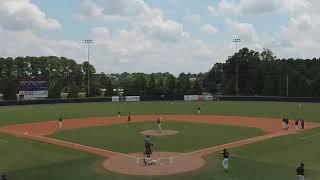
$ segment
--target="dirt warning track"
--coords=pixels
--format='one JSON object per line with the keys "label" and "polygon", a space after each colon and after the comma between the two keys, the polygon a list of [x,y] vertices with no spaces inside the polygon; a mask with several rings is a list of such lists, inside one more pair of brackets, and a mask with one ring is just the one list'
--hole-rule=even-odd
{"label": "dirt warning track", "polygon": [[[244,145],[261,141],[272,138],[290,134],[291,133],[296,133],[296,131],[283,131],[281,127],[281,122],[279,119],[246,117],[222,116],[198,115],[161,115],[162,121],[176,121],[198,123],[216,124],[237,126],[244,127],[258,128],[268,133],[267,135],[260,136],[248,139],[230,143],[186,153],[176,153],[172,152],[164,153],[158,152],[157,156],[160,156],[156,159],[161,163],[149,167],[145,167],[139,163],[142,158],[140,154],[125,154],[69,142],[59,140],[46,137],[46,136],[61,130],[68,130],[72,129],[128,123],[127,121],[127,117],[122,117],[119,119],[115,117],[83,118],[79,119],[70,119],[64,120],[62,129],[60,129],[57,121],[52,121],[13,125],[0,127],[0,132],[18,136],[19,137],[31,139],[49,143],[90,153],[109,158],[102,164],[107,170],[119,173],[133,175],[165,175],[181,173],[188,171],[193,171],[202,167],[205,163],[203,156],[221,151],[224,148],[232,148]],[[133,116],[130,123],[152,121],[156,121],[159,116],[149,115],[143,116]],[[320,127],[320,125],[315,123],[306,123],[306,129],[310,129]],[[294,129],[293,122],[290,122],[291,129]],[[164,161],[171,162],[163,164]],[[164,154],[166,155],[163,157],[159,157]],[[169,153],[173,156],[168,156]]]}

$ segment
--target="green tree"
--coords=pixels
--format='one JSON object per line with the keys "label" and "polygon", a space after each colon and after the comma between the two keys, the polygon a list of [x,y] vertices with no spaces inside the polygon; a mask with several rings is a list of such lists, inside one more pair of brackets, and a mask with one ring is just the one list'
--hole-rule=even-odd
{"label": "green tree", "polygon": [[203,93],[203,89],[202,89],[200,81],[197,79],[196,79],[194,83],[194,85],[192,89],[193,94],[197,95],[201,95]]}
{"label": "green tree", "polygon": [[176,78],[172,75],[171,75],[167,77],[166,82],[167,94],[173,95],[175,93],[176,87]]}
{"label": "green tree", "polygon": [[149,81],[148,80],[147,93],[151,95],[157,94],[156,93],[156,82],[153,75],[151,75]]}
{"label": "green tree", "polygon": [[79,91],[78,87],[77,87],[75,82],[71,83],[71,84],[68,89],[68,93],[67,98],[78,98],[78,95]]}

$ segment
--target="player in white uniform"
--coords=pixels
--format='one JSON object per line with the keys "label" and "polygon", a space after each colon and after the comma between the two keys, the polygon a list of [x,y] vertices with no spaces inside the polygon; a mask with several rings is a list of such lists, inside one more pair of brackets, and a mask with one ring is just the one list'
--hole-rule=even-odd
{"label": "player in white uniform", "polygon": [[159,132],[161,133],[162,132],[161,121],[160,122],[161,118],[158,117],[157,123]]}
{"label": "player in white uniform", "polygon": [[222,162],[222,165],[226,172],[227,171],[229,170],[229,154],[225,148],[222,153],[224,158]]}

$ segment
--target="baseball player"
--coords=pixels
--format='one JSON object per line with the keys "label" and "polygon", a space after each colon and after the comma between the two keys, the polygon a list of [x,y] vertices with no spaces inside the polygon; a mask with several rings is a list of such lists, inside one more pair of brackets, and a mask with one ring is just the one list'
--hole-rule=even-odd
{"label": "baseball player", "polygon": [[117,117],[119,120],[121,116],[121,114],[118,110]]}
{"label": "baseball player", "polygon": [[282,120],[282,124],[283,130],[286,130],[286,118],[283,118]]}
{"label": "baseball player", "polygon": [[286,118],[286,122],[285,125],[287,131],[289,128],[289,120],[290,119]]}
{"label": "baseball player", "polygon": [[151,143],[151,139],[149,135],[147,135],[145,139],[145,154],[148,154],[148,152],[151,156],[152,152],[151,146],[153,146],[152,141]]}
{"label": "baseball player", "polygon": [[161,134],[162,131],[161,124],[161,120],[160,122],[161,118],[158,117],[157,123],[158,125],[158,129]]}
{"label": "baseball player", "polygon": [[298,130],[299,130],[299,120],[297,118],[295,121],[295,129]]}
{"label": "baseball player", "polygon": [[229,154],[225,148],[222,153],[224,160],[223,158],[222,165],[223,167],[227,172],[229,168]]}
{"label": "baseball player", "polygon": [[299,118],[301,119],[301,129],[304,129],[305,125],[305,122],[303,118]]}
{"label": "baseball player", "polygon": [[304,180],[304,165],[302,162],[299,167],[296,169],[296,173],[298,178],[298,180]]}
{"label": "baseball player", "polygon": [[62,127],[63,119],[61,114],[60,113],[59,120],[59,126],[61,130]]}
{"label": "baseball player", "polygon": [[4,174],[1,176],[2,180],[8,180],[7,176],[8,175]]}
{"label": "baseball player", "polygon": [[129,112],[128,115],[128,122],[132,121],[131,120],[131,112]]}
{"label": "baseball player", "polygon": [[200,107],[198,107],[197,112],[199,115],[201,112],[201,111]]}

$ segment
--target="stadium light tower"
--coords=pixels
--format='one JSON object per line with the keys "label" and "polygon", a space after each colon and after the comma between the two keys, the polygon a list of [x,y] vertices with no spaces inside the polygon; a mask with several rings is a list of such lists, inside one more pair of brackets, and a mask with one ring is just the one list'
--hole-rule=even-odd
{"label": "stadium light tower", "polygon": [[88,87],[87,93],[88,93],[87,95],[89,98],[90,94],[90,44],[94,43],[93,42],[93,40],[88,39],[83,41],[85,42],[83,43],[87,44],[87,53],[88,69],[87,71],[88,75],[88,82],[87,89]]}
{"label": "stadium light tower", "polygon": [[239,89],[238,74],[238,61],[237,57],[238,49],[238,43],[242,42],[241,41],[241,39],[239,38],[234,38],[233,41],[234,44],[235,42],[236,48],[235,56],[236,60],[236,96],[240,95],[239,94]]}

